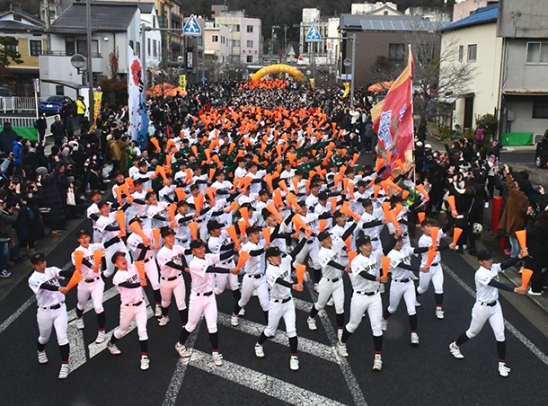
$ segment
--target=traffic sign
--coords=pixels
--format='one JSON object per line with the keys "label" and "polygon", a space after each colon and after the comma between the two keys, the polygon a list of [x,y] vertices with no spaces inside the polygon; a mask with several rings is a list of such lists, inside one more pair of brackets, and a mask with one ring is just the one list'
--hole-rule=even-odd
{"label": "traffic sign", "polygon": [[315,25],[313,23],[307,33],[305,40],[308,42],[318,42],[322,40],[321,34],[319,32]]}
{"label": "traffic sign", "polygon": [[183,29],[183,33],[184,35],[193,36],[200,36],[202,32],[201,28],[197,21],[195,16],[191,15],[185,25]]}

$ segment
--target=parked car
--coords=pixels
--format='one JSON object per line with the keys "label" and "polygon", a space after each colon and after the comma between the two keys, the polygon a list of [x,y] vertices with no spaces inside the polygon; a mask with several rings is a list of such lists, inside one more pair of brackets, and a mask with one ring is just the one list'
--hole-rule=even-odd
{"label": "parked car", "polygon": [[537,167],[541,168],[545,167],[548,163],[548,131],[547,129],[541,141],[537,143],[535,155],[535,163]]}
{"label": "parked car", "polygon": [[12,89],[10,89],[6,87],[0,87],[0,97],[10,97],[15,96],[11,90]]}
{"label": "parked car", "polygon": [[73,111],[75,108],[75,102],[70,97],[62,95],[53,95],[51,96],[46,96],[41,99],[39,103],[38,109],[40,114],[45,112],[47,116],[48,115],[56,114],[60,113],[64,102],[66,102],[68,107],[69,107],[69,111]]}

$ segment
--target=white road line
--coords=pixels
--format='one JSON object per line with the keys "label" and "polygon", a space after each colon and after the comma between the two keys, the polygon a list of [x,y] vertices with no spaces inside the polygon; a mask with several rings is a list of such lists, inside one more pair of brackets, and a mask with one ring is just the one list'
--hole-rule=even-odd
{"label": "white road line", "polygon": [[343,404],[315,393],[285,382],[275,378],[225,360],[223,366],[219,367],[214,365],[211,359],[211,355],[200,351],[194,350],[191,357],[190,364],[192,366],[248,388],[288,403],[301,406],[306,405],[310,405],[319,406],[323,405],[328,406],[343,405]]}
{"label": "white road line", "polygon": [[[17,318],[21,316],[21,315],[31,304],[35,303],[36,299],[34,295],[33,295],[24,303],[11,315],[0,325],[0,334],[4,332]],[[72,264],[70,261],[64,265],[62,269],[64,271],[69,269]]]}
{"label": "white road line", "polygon": [[[299,337],[298,340],[299,352],[304,352],[325,360],[331,362],[339,362],[337,357],[333,348],[321,343],[301,337]],[[237,327],[231,326],[231,316],[224,313],[218,313],[218,322],[219,324],[253,336],[259,336],[266,326],[261,324],[239,318],[239,324]],[[270,341],[289,347],[289,342],[284,331],[278,330],[277,329],[275,337],[269,338]]]}
{"label": "white road line", "polygon": [[87,361],[86,354],[83,330],[78,330],[76,327],[76,321],[72,321],[68,326],[67,333],[69,341],[70,348],[69,365],[71,371],[75,370],[85,363]]}
{"label": "white road line", "polygon": [[[181,388],[186,371],[190,361],[190,358],[180,358],[177,363],[169,385],[166,391],[162,405],[163,406],[172,406],[176,403],[179,392]],[[188,349],[192,350],[197,337],[199,333],[200,328],[203,322],[203,319],[201,319],[196,328],[190,336],[185,344]]]}
{"label": "white road line", "polygon": [[[520,341],[543,363],[548,366],[548,356],[545,354],[515,327],[509,321],[505,319],[505,327]],[[452,277],[465,291],[475,298],[476,296],[475,291],[470,287],[458,276],[448,267],[442,262],[442,267],[445,273]]]}
{"label": "white road line", "polygon": [[[114,286],[104,292],[103,297],[103,303],[105,303],[109,300],[118,295],[119,295],[118,289]],[[69,323],[75,320],[76,320],[76,308],[72,309],[68,312],[68,317]],[[94,309],[92,300],[88,300],[86,304],[86,306],[84,310],[84,314]]]}
{"label": "white road line", "polygon": [[[341,371],[346,382],[355,404],[359,406],[367,406],[363,393],[359,386],[356,378],[347,359],[337,355]],[[325,310],[322,310],[318,315],[334,351],[338,340],[337,334]],[[309,277],[309,273],[305,273],[305,284],[313,301],[315,302],[318,296],[314,289],[313,283]],[[298,299],[294,299],[296,308],[309,312],[310,310],[310,303]]]}

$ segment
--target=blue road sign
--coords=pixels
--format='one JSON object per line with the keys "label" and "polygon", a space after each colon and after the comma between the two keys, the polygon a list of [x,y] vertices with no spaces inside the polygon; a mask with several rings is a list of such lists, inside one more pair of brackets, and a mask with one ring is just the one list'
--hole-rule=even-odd
{"label": "blue road sign", "polygon": [[183,29],[183,33],[184,35],[195,36],[200,36],[202,31],[200,26],[197,21],[195,16],[193,15],[192,14],[186,23]]}
{"label": "blue road sign", "polygon": [[315,25],[311,25],[311,26],[306,35],[306,38],[305,38],[307,42],[318,42],[322,40],[321,34],[319,32]]}

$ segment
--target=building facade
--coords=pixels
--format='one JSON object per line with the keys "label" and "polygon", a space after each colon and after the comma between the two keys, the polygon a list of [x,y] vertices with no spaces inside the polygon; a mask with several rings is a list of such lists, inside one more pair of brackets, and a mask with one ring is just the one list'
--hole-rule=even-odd
{"label": "building facade", "polygon": [[463,0],[456,2],[453,6],[453,12],[452,21],[455,22],[465,18],[469,16],[479,9],[498,3],[498,0]]}
{"label": "building facade", "polygon": [[217,10],[215,16],[215,24],[219,26],[223,25],[229,28],[229,63],[234,67],[241,65],[258,64],[262,61],[263,51],[262,24],[260,19],[246,17],[244,11],[226,11],[226,9],[220,9],[221,11]]}
{"label": "building facade", "polygon": [[224,25],[216,26],[214,22],[206,22],[204,30],[204,61],[207,74],[206,75],[214,80],[220,80],[229,75],[227,72],[229,57],[229,31],[228,27]]}

